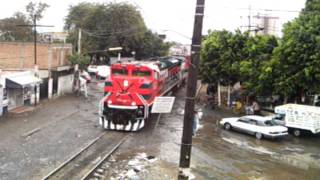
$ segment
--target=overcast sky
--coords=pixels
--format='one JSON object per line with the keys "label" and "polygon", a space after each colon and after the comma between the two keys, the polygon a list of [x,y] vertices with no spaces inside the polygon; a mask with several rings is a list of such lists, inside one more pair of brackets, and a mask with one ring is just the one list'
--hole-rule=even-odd
{"label": "overcast sky", "polygon": [[[206,0],[204,27],[203,33],[205,33],[210,29],[222,29],[233,30],[248,25],[249,6],[251,6],[251,15],[266,14],[279,17],[278,26],[279,28],[275,30],[280,34],[282,24],[298,16],[298,12],[304,7],[305,0]],[[190,43],[190,40],[183,36],[191,37],[193,28],[194,15],[196,0],[108,0],[87,0],[89,2],[98,2],[102,3],[107,2],[128,2],[137,6],[141,12],[145,20],[147,26],[155,32],[167,34],[169,40],[173,40],[184,43]],[[54,25],[54,28],[41,29],[40,31],[62,31],[65,17],[68,13],[68,9],[71,5],[75,5],[86,0],[43,0],[41,1],[51,5],[45,12],[44,17],[41,21],[41,24]],[[1,3],[0,15],[0,19],[11,16],[15,11],[24,11],[26,6],[30,0],[6,0]]]}

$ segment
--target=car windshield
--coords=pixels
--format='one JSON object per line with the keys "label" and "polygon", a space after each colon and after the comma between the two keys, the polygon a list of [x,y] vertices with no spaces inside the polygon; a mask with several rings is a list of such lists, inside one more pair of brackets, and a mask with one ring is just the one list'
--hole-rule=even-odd
{"label": "car windshield", "polygon": [[270,120],[266,121],[263,123],[265,126],[275,126],[276,124],[274,121]]}
{"label": "car windshield", "polygon": [[274,116],[271,118],[274,120],[284,120],[284,115],[280,114],[278,114]]}

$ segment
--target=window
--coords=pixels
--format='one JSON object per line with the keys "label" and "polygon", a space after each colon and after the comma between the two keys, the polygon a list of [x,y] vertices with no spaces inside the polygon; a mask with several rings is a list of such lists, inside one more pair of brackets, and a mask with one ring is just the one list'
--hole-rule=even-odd
{"label": "window", "polygon": [[256,120],[254,120],[250,119],[249,122],[249,124],[256,125],[258,124]]}
{"label": "window", "polygon": [[132,74],[134,76],[141,76],[142,77],[151,76],[151,71],[144,71],[138,70],[134,70]]}
{"label": "window", "polygon": [[127,69],[123,68],[119,69],[112,69],[112,75],[128,75],[128,73]]}
{"label": "window", "polygon": [[237,121],[240,122],[245,123],[249,123],[249,120],[245,118],[241,118]]}
{"label": "window", "polygon": [[270,120],[271,121],[266,121],[263,123],[267,126],[272,126],[276,125],[275,122],[274,122]]}

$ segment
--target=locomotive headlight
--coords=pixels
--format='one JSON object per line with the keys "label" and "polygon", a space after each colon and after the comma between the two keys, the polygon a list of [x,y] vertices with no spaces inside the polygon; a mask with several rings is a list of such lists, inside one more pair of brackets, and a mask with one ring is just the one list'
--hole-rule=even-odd
{"label": "locomotive headlight", "polygon": [[136,106],[136,102],[132,102],[131,104],[132,106]]}
{"label": "locomotive headlight", "polygon": [[129,85],[128,81],[126,80],[123,81],[123,86],[126,87]]}
{"label": "locomotive headlight", "polygon": [[108,100],[108,104],[112,104],[112,101],[110,100]]}

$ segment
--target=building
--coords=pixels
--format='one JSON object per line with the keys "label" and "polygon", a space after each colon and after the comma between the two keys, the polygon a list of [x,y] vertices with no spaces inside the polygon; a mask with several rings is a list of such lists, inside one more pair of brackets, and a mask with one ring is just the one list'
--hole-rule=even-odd
{"label": "building", "polygon": [[66,32],[44,32],[39,34],[43,42],[57,43],[58,42],[62,43],[66,43],[66,40],[68,36],[68,33]]}
{"label": "building", "polygon": [[173,46],[169,49],[169,55],[174,55],[185,56],[189,56],[191,51],[190,47],[192,46],[188,45],[177,44]]}
{"label": "building", "polygon": [[266,15],[259,15],[259,14],[256,16],[254,16],[256,23],[257,28],[256,29],[258,33],[258,34],[267,35],[273,35],[278,36],[279,32],[278,26],[279,22],[279,17],[277,17]]}
{"label": "building", "polygon": [[[0,69],[11,70],[17,70],[34,69],[34,43],[12,42],[0,42]],[[67,57],[72,54],[72,44],[59,44],[37,43],[37,65],[40,70],[47,70],[54,69],[58,67],[69,65]]]}
{"label": "building", "polygon": [[27,105],[34,105],[35,103],[39,103],[40,97],[40,85],[43,81],[41,79],[35,76],[34,72],[30,71],[3,71],[5,72],[1,72],[1,90],[3,99],[2,104],[2,109],[7,109],[3,111],[9,110],[9,111],[16,108]]}
{"label": "building", "polygon": [[[72,92],[73,78],[73,68],[69,65],[68,56],[72,54],[72,44],[59,44],[37,43],[37,66],[35,66],[34,51],[34,43],[14,42],[0,42],[0,69],[2,70],[1,77],[1,83],[3,90],[3,95],[8,94],[9,103],[8,108],[9,110],[24,105],[34,104],[36,95],[38,100],[36,102],[43,99],[61,95]],[[1,89],[0,94],[1,96]]]}

